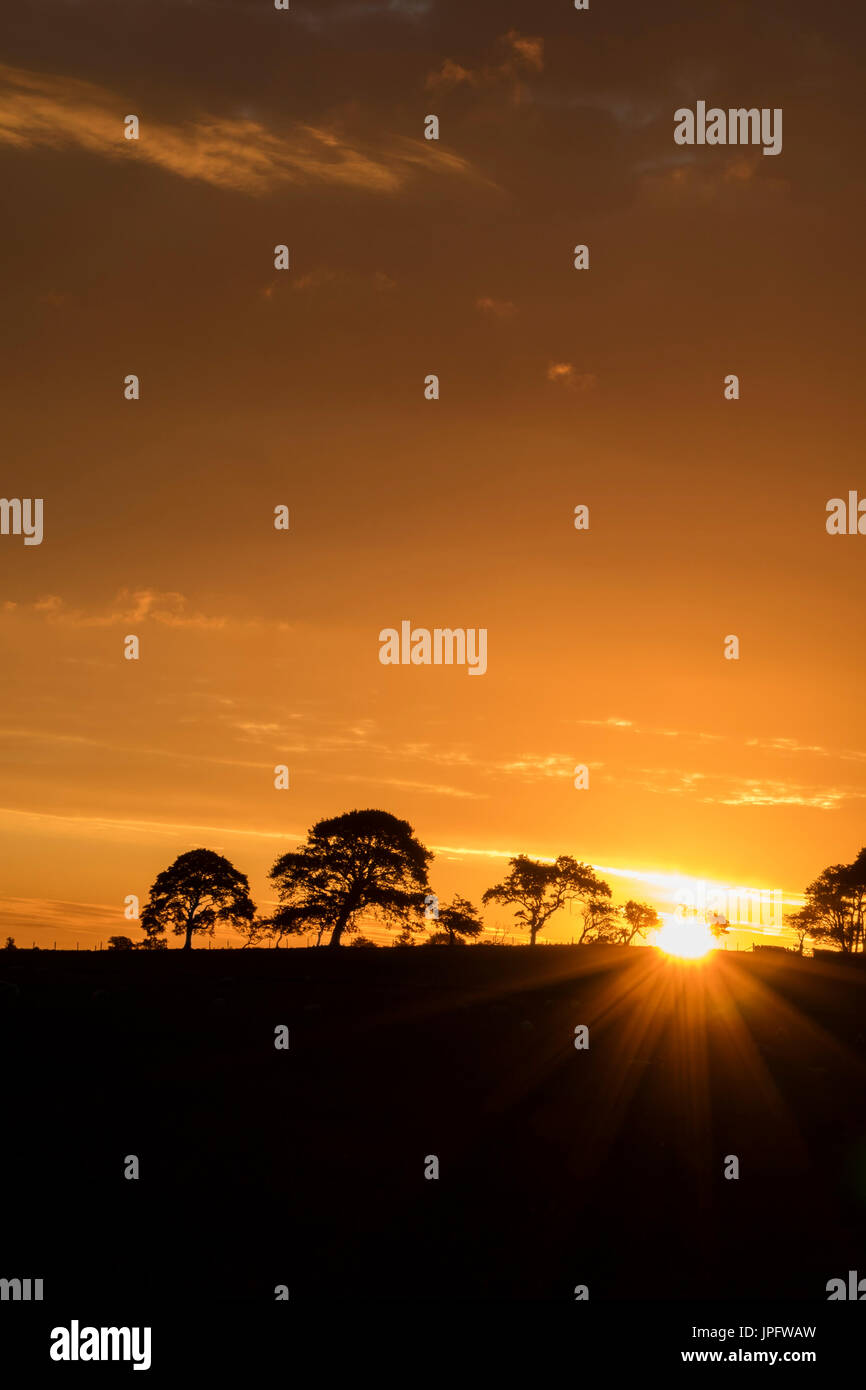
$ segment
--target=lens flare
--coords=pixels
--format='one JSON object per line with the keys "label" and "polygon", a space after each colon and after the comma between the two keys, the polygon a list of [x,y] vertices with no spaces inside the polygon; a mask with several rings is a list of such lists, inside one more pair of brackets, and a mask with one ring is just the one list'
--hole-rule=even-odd
{"label": "lens flare", "polygon": [[686,959],[699,959],[707,955],[716,945],[715,939],[704,922],[672,916],[668,920],[655,937],[655,944],[667,954]]}

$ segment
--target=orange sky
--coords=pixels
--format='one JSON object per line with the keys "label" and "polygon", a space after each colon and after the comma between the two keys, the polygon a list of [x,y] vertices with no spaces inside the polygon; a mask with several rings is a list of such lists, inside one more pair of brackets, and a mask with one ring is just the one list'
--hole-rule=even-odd
{"label": "orange sky", "polygon": [[[0,639],[3,655],[0,929],[26,943],[88,944],[125,929],[120,906],[181,851],[200,844],[226,852],[265,902],[267,867],[318,818],[369,805],[406,817],[436,854],[432,887],[480,899],[511,853],[572,854],[600,866],[799,891],[827,864],[852,859],[866,839],[862,624],[866,538],[826,535],[826,501],[866,487],[863,463],[862,84],[856,61],[863,16],[799,3],[696,14],[694,4],[566,6],[387,0],[268,10],[262,3],[153,3],[146,16],[95,2],[16,19],[0,68],[0,156],[10,249],[4,257],[3,496],[44,498],[43,545],[0,535]],[[784,108],[784,152],[675,146],[673,111],[696,102]],[[378,632],[406,619],[421,627],[486,627],[488,671],[380,666]],[[672,884],[621,877],[611,887],[670,907]],[[140,635],[141,660],[122,660],[123,636]],[[590,271],[572,269],[574,244],[590,245]],[[123,378],[140,375],[142,400],[123,401]],[[273,790],[274,764],[290,765],[291,790]],[[421,138],[427,113],[440,115],[439,144]],[[590,790],[573,790],[574,764],[591,766]],[[127,112],[141,119],[139,143],[121,138]],[[275,244],[291,247],[291,270],[273,270]],[[722,399],[728,372],[740,375],[741,400]],[[726,634],[740,636],[741,660],[722,659]],[[292,510],[288,534],[271,526],[278,503]],[[424,401],[424,376],[440,375],[441,399]],[[575,504],[590,506],[590,530],[573,530]]]}

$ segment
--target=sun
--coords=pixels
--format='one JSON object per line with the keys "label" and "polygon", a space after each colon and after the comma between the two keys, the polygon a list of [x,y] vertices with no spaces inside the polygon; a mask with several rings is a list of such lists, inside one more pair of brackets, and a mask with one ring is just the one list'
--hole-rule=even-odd
{"label": "sun", "polygon": [[707,955],[717,945],[714,938],[704,922],[685,919],[672,915],[657,934],[654,943],[669,955],[687,959],[699,959]]}

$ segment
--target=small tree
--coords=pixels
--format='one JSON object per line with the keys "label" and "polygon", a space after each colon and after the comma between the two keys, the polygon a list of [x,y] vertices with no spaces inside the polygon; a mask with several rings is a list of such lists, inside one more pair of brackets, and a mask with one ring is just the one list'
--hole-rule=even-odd
{"label": "small tree", "polygon": [[108,950],[131,950],[135,948],[136,943],[130,938],[124,935],[113,935],[108,940]]}
{"label": "small tree", "polygon": [[162,936],[168,926],[177,935],[184,936],[183,950],[191,949],[193,936],[197,934],[212,936],[217,922],[239,927],[254,920],[255,909],[249,894],[248,880],[227,859],[213,851],[199,848],[184,853],[159,875],[150,891],[149,900],[142,909],[140,922],[149,939]]}
{"label": "small tree", "polygon": [[156,933],[152,933],[136,944],[136,949],[141,950],[167,950],[167,943],[165,937]]}
{"label": "small tree", "polygon": [[603,884],[604,891],[592,891],[581,900],[580,908],[581,930],[577,940],[578,945],[604,942],[615,943],[622,940],[623,923],[619,911],[611,902],[611,892],[608,886]]}
{"label": "small tree", "polygon": [[568,903],[580,899],[599,900],[612,897],[610,887],[597,877],[591,867],[568,856],[561,856],[552,864],[545,864],[521,855],[511,859],[509,872],[503,881],[485,892],[481,900],[485,905],[494,902],[515,907],[515,918],[530,932],[530,944],[534,945],[539,932],[545,928],[553,915]]}
{"label": "small tree", "polygon": [[396,922],[407,928],[420,917],[428,882],[428,866],[433,856],[415,837],[410,824],[380,810],[356,810],[313,825],[300,849],[280,856],[269,873],[281,904],[271,920],[271,929],[283,935],[331,926],[330,947],[338,947],[344,933],[356,931],[365,913],[375,915],[387,925]]}
{"label": "small tree", "polygon": [[796,937],[797,943],[795,950],[796,954],[803,956],[805,945],[810,936],[810,925],[802,910],[789,914],[785,919],[786,923],[793,931]]}
{"label": "small tree", "polygon": [[257,946],[264,937],[270,934],[270,920],[265,918],[258,918],[249,919],[236,924],[235,929],[243,938],[242,950],[252,946]]}
{"label": "small tree", "polygon": [[470,901],[456,894],[449,904],[439,909],[438,921],[439,930],[429,939],[439,945],[439,938],[444,937],[444,943],[451,945],[464,943],[467,938],[477,938],[483,930],[483,923],[477,910]]}
{"label": "small tree", "polygon": [[633,900],[628,900],[619,910],[621,920],[620,937],[622,944],[631,945],[635,938],[645,939],[648,932],[661,927],[661,921],[656,910],[650,906]]}
{"label": "small tree", "polygon": [[729,933],[729,922],[726,916],[718,913],[711,912],[706,914],[706,924],[712,936],[718,939]]}
{"label": "small tree", "polygon": [[14,939],[10,934],[6,939],[4,949],[8,951],[13,951],[18,949]]}

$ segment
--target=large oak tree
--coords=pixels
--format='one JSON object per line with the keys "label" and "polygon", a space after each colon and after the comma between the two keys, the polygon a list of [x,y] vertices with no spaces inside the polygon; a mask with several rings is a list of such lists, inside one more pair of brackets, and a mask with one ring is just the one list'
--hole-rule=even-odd
{"label": "large oak tree", "polygon": [[169,927],[175,935],[184,935],[183,949],[191,949],[193,936],[199,934],[212,936],[217,921],[240,928],[254,919],[255,909],[250,897],[248,879],[225,858],[213,851],[201,848],[183,853],[165,870],[159,874],[141,913],[140,924],[147,934],[146,944],[156,944]]}
{"label": "large oak tree", "polygon": [[373,914],[388,924],[410,922],[420,917],[428,884],[428,867],[433,855],[416,839],[409,823],[381,810],[355,810],[313,825],[300,849],[285,854],[276,861],[269,875],[277,890],[280,905],[271,919],[271,931],[279,940],[280,935],[331,928],[329,946],[338,947],[343,934],[356,930],[364,914]]}

